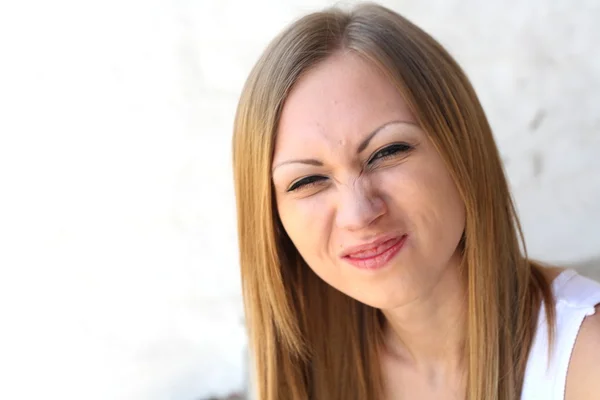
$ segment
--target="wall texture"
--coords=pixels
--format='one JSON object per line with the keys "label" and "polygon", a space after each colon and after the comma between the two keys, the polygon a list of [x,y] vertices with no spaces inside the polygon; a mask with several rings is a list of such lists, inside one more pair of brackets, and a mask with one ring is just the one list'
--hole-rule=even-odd
{"label": "wall texture", "polygon": [[[298,15],[333,3],[325,0],[149,0],[111,0],[100,2],[25,0],[0,4],[0,247],[0,306],[3,328],[0,332],[1,398],[28,398],[163,400],[194,400],[241,390],[245,384],[245,340],[238,271],[230,147],[232,121],[238,96],[250,68],[272,36]],[[599,277],[600,253],[600,59],[598,52],[600,2],[593,0],[480,1],[462,0],[391,1],[382,2],[413,20],[440,40],[467,70],[488,113],[506,165],[532,256],[555,262],[582,266],[585,272]]]}

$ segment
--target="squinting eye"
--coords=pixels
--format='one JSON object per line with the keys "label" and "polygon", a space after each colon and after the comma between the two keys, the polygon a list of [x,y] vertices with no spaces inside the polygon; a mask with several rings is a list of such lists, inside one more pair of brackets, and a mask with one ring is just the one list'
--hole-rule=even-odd
{"label": "squinting eye", "polygon": [[370,164],[374,161],[396,156],[406,152],[412,149],[410,145],[399,143],[395,144],[392,144],[378,151],[369,159],[368,164]]}
{"label": "squinting eye", "polygon": [[310,176],[303,178],[293,183],[287,191],[290,192],[294,191],[301,188],[306,188],[319,182],[326,179],[325,177],[321,176]]}

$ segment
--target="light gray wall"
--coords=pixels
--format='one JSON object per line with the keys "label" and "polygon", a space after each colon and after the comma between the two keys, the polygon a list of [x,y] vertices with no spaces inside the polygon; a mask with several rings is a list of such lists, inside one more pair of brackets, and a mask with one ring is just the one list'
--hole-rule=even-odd
{"label": "light gray wall", "polygon": [[[19,398],[191,400],[231,392],[243,388],[245,347],[238,271],[230,147],[232,121],[240,89],[253,63],[272,36],[298,15],[333,3],[325,0],[228,0],[109,0],[100,2],[24,0],[0,4],[0,307],[3,327],[0,331],[1,398]],[[531,255],[553,262],[587,265],[587,273],[596,274],[600,251],[600,59],[598,52],[600,2],[593,0],[541,0],[519,1],[430,0],[384,2],[433,34],[452,52],[473,80],[495,131],[522,218]]]}

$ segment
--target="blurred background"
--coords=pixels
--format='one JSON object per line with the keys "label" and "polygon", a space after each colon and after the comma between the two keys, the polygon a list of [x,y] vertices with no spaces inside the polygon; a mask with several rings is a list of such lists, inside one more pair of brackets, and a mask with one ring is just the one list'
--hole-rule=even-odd
{"label": "blurred background", "polygon": [[[269,40],[287,24],[304,13],[334,4],[353,4],[320,0],[106,0],[99,2],[64,0],[25,0],[0,2],[0,399],[198,400],[241,393],[247,385],[246,348],[238,266],[230,144],[236,103],[247,74]],[[594,0],[477,1],[473,0],[381,1],[412,20],[439,40],[453,54],[471,78],[493,126],[522,219],[531,256],[573,267],[600,278],[600,25],[600,2]]]}

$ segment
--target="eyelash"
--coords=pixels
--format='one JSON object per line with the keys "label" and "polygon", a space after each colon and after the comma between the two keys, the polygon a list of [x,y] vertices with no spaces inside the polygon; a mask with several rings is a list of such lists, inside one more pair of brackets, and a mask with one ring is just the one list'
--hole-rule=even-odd
{"label": "eyelash", "polygon": [[[367,164],[371,164],[374,161],[387,159],[395,156],[399,153],[405,153],[412,149],[410,145],[403,143],[396,143],[385,147],[378,151],[368,160]],[[378,155],[387,152],[391,151],[393,152],[384,155],[380,157],[377,157]]]}
{"label": "eyelash", "polygon": [[323,176],[312,175],[301,179],[293,183],[288,190],[288,192],[296,191],[296,190],[300,189],[304,189],[309,187],[318,183],[326,178]]}
{"label": "eyelash", "polygon": [[[400,153],[405,153],[412,149],[410,145],[403,143],[396,143],[385,147],[374,154],[366,163],[370,166],[373,162],[388,159],[396,156]],[[301,179],[293,183],[287,191],[290,192],[296,191],[300,189],[304,189],[317,184],[327,177],[317,175],[313,175]]]}

